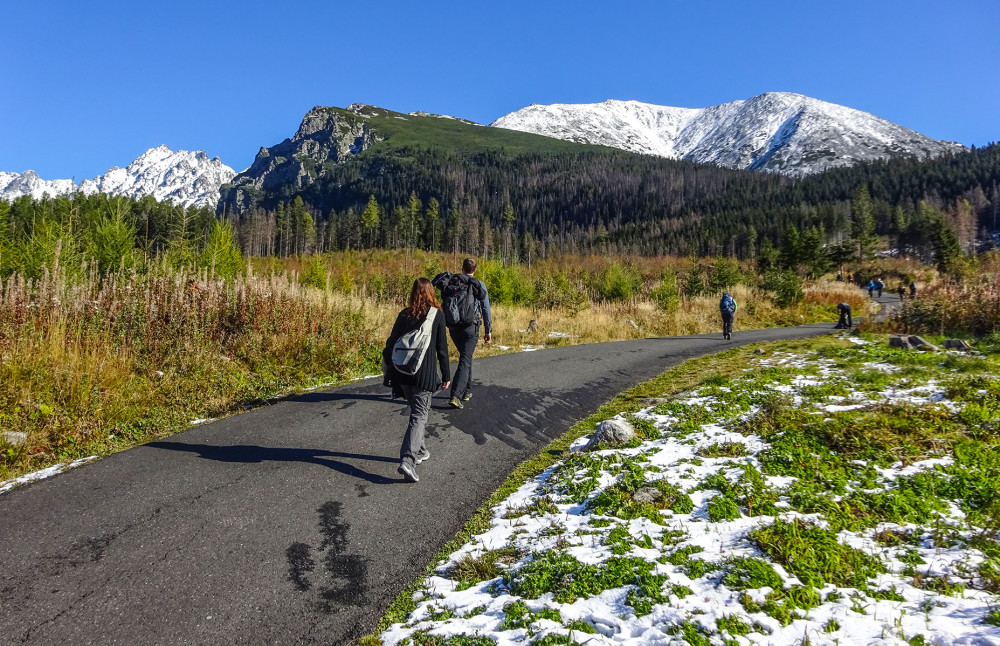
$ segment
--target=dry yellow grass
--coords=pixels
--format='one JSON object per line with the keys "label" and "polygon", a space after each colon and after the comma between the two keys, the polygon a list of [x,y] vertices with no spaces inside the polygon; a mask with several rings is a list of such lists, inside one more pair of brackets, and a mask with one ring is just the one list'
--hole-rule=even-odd
{"label": "dry yellow grass", "polygon": [[[227,282],[204,272],[175,271],[161,265],[145,273],[86,278],[70,285],[58,268],[31,284],[14,275],[0,284],[0,431],[28,431],[29,441],[15,446],[0,446],[0,478],[56,462],[95,453],[109,453],[181,429],[193,418],[218,416],[265,397],[377,372],[382,347],[408,290],[402,275],[394,277],[391,289],[374,290],[363,283],[352,292],[303,286],[296,271],[253,271]],[[479,343],[478,356],[521,350],[522,346],[555,346],[683,334],[722,333],[717,296],[682,299],[676,311],[665,313],[652,302],[638,298],[618,303],[592,303],[584,310],[493,304],[494,344]],[[838,283],[822,283],[806,291],[805,300],[788,309],[776,308],[767,294],[741,285],[731,290],[740,305],[735,330],[836,320],[835,304],[844,299],[859,307],[866,299],[861,291]]]}

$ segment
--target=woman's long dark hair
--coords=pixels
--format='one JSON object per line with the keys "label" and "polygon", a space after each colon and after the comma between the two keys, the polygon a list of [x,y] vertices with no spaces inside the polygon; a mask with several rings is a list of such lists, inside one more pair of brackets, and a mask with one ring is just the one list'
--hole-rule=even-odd
{"label": "woman's long dark hair", "polygon": [[436,297],[434,288],[428,279],[422,277],[415,280],[411,292],[409,299],[408,310],[411,316],[415,319],[422,318],[428,311],[430,307],[441,309]]}

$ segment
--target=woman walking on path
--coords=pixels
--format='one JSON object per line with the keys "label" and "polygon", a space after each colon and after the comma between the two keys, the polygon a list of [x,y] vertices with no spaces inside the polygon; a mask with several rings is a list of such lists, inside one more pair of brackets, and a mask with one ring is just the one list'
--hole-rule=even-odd
{"label": "woman walking on path", "polygon": [[[409,421],[400,450],[400,464],[397,471],[409,482],[418,482],[415,466],[430,457],[424,442],[424,431],[430,410],[433,393],[439,389],[447,389],[450,385],[450,371],[445,322],[431,282],[425,278],[418,278],[414,283],[410,294],[408,307],[399,313],[386,344],[383,354],[392,382],[400,387],[409,404],[410,410]],[[416,371],[412,374],[403,373],[393,367],[392,358],[393,347],[401,336],[420,327],[430,314],[433,318],[429,344]],[[441,377],[435,367],[435,354]]]}

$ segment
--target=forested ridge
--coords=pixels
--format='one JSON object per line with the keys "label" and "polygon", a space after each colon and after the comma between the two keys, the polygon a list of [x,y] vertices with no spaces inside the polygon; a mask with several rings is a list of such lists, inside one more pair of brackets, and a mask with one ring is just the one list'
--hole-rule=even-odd
{"label": "forested ridge", "polygon": [[[254,230],[251,254],[292,253],[301,248],[302,238],[294,230],[302,209],[310,214],[322,249],[417,246],[434,250],[526,256],[534,252],[611,252],[646,255],[728,255],[754,258],[766,241],[776,245],[790,225],[803,231],[814,227],[826,243],[837,243],[848,237],[851,197],[864,186],[873,200],[876,231],[884,235],[903,232],[918,215],[922,204],[941,212],[969,249],[993,226],[1000,197],[1000,148],[995,145],[922,162],[901,158],[836,169],[801,179],[665,159],[444,119],[385,113],[363,121],[374,144],[333,164],[298,154],[287,163],[300,166],[300,181],[265,182],[263,190],[255,190],[251,208],[228,209],[225,186],[219,210],[241,230]],[[342,110],[330,109],[343,119],[361,119]]]}
{"label": "forested ridge", "polygon": [[[992,145],[931,160],[895,159],[836,169],[800,179],[665,159],[432,117],[372,118],[362,124],[372,141],[363,152],[320,163],[303,154],[287,159],[287,166],[297,168],[299,181],[269,181],[251,192],[252,205],[238,210],[227,208],[226,190],[218,210],[184,208],[146,198],[135,200],[97,195],[0,202],[0,274],[35,275],[60,252],[63,266],[94,259],[102,271],[167,255],[176,264],[195,261],[222,266],[222,251],[234,247],[245,256],[284,256],[368,248],[411,249],[464,253],[511,262],[528,261],[555,253],[722,256],[752,259],[799,236],[810,249],[825,247],[832,261],[848,257],[857,238],[855,203],[861,190],[872,232],[900,251],[930,261],[939,257],[945,229],[948,245],[968,254],[981,249],[1000,223],[1000,145]],[[337,114],[358,120],[359,116],[336,109]],[[785,265],[813,263],[792,258]]]}

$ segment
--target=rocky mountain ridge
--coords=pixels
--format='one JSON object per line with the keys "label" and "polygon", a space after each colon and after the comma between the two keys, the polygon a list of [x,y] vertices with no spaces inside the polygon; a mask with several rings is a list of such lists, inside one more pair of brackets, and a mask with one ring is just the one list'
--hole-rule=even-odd
{"label": "rocky mountain ridge", "polygon": [[938,141],[868,113],[793,93],[771,92],[747,99],[699,109],[661,106],[633,101],[610,100],[596,104],[532,105],[497,119],[490,126],[533,133],[581,143],[605,145],[634,152],[740,169],[771,171],[796,176],[812,174],[834,167],[895,156],[911,156],[921,159],[964,150],[961,144]]}
{"label": "rocky mountain ridge", "polygon": [[261,147],[250,167],[238,174],[222,191],[220,207],[238,212],[254,204],[261,195],[269,191],[279,190],[297,192],[307,188],[314,183],[325,165],[341,163],[345,159],[368,148],[381,139],[371,131],[367,119],[381,109],[362,104],[352,104],[345,109],[317,106],[308,111],[294,135],[271,147]]}
{"label": "rocky mountain ridge", "polygon": [[104,193],[138,198],[149,195],[160,201],[170,201],[177,205],[214,208],[218,201],[220,187],[235,176],[236,172],[217,157],[210,159],[204,151],[173,151],[164,145],[148,150],[124,168],[114,167],[97,178],[83,180],[78,184],[69,179],[43,180],[32,169],[22,173],[0,172],[0,199],[10,201],[26,194],[38,199],[47,194],[52,197],[60,195]]}

